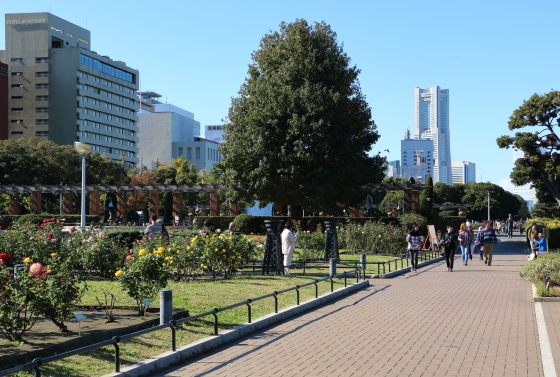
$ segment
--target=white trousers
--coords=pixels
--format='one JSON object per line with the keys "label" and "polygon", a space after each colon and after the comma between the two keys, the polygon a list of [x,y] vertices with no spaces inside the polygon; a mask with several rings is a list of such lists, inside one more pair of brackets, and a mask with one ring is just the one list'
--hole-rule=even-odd
{"label": "white trousers", "polygon": [[284,254],[284,260],[283,264],[284,266],[284,270],[285,274],[289,275],[290,274],[290,270],[289,266],[291,265],[292,257],[292,253],[288,254]]}

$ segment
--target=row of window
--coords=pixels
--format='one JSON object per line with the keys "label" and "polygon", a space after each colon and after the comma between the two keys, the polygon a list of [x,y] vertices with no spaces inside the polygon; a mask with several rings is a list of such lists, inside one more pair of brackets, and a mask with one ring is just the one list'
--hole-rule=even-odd
{"label": "row of window", "polygon": [[[36,131],[35,134],[35,136],[49,136],[49,131]],[[13,131],[12,130],[11,135],[23,135],[23,131]]]}
{"label": "row of window", "polygon": [[221,155],[219,151],[214,149],[208,148],[208,151],[207,158],[212,161],[221,161]]}
{"label": "row of window", "polygon": [[79,101],[91,103],[95,105],[104,107],[110,109],[116,109],[116,111],[120,112],[124,112],[130,115],[135,116],[136,112],[127,108],[125,108],[102,101],[92,98],[84,96],[79,96],[77,97],[78,101]]}
{"label": "row of window", "polygon": [[[36,125],[48,125],[49,123],[49,119],[36,119],[35,122]],[[24,123],[23,119],[13,119],[12,118],[11,123]]]}
{"label": "row of window", "polygon": [[84,120],[78,120],[78,125],[88,126],[93,128],[100,129],[104,129],[107,131],[115,132],[119,134],[123,134],[133,136],[135,136],[135,131],[130,130],[104,124],[92,121]]}
{"label": "row of window", "polygon": [[[36,89],[49,89],[49,84],[36,84]],[[18,87],[23,88],[24,86],[24,84],[11,84],[11,87],[14,88]]]}
{"label": "row of window", "polygon": [[77,84],[77,89],[80,89],[86,91],[90,91],[94,93],[95,94],[97,94],[105,96],[109,98],[114,98],[119,101],[128,103],[129,104],[134,104],[135,102],[134,100],[118,95],[114,94],[110,92],[101,90],[97,88],[83,84]]}
{"label": "row of window", "polygon": [[134,141],[126,140],[114,137],[99,134],[90,132],[82,131],[80,131],[76,133],[78,136],[87,138],[91,138],[95,140],[100,140],[113,143],[130,146],[132,147],[136,146]]}
{"label": "row of window", "polygon": [[[36,101],[47,101],[49,100],[49,96],[47,95],[39,95],[35,97]],[[23,100],[23,96],[11,96],[11,99],[14,100]]]}
{"label": "row of window", "polygon": [[89,145],[92,147],[93,151],[101,153],[111,153],[119,155],[122,155],[130,157],[134,157],[136,156],[135,152],[121,150],[116,148],[107,147],[95,145]]}
{"label": "row of window", "polygon": [[80,71],[79,73],[78,71],[78,77],[89,79],[97,83],[99,83],[109,87],[115,88],[130,94],[135,94],[135,90],[113,82],[99,78],[99,77],[89,74]]}
{"label": "row of window", "polygon": [[127,72],[120,69],[104,63],[96,59],[80,53],[80,63],[90,67],[98,70],[104,73],[132,83],[133,82],[133,74]]}
{"label": "row of window", "polygon": [[[35,110],[36,113],[48,113],[50,110],[50,108],[48,107],[36,107]],[[23,110],[23,108],[11,108],[11,111],[14,112],[22,112]]]}
{"label": "row of window", "polygon": [[96,117],[101,117],[104,119],[116,121],[116,122],[134,126],[135,122],[128,119],[123,118],[116,116],[111,115],[106,113],[95,110],[84,108],[79,107],[78,109],[78,113],[89,114]]}

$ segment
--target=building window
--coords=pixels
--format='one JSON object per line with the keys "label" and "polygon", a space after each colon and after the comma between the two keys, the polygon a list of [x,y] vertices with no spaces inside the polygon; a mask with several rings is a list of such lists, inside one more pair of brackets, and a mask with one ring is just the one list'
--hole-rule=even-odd
{"label": "building window", "polygon": [[11,87],[18,87],[22,88],[25,86],[22,84],[11,84]]}
{"label": "building window", "polygon": [[38,125],[47,125],[49,124],[49,120],[47,119],[36,119],[35,124]]}
{"label": "building window", "polygon": [[73,38],[75,37],[73,34],[69,33],[67,33],[67,35]]}
{"label": "building window", "polygon": [[81,38],[78,38],[79,41],[85,43],[85,44],[89,44],[89,42]]}
{"label": "building window", "polygon": [[200,153],[200,147],[196,147],[195,156],[195,157],[198,161],[201,157],[199,156],[201,156]]}
{"label": "building window", "polygon": [[16,100],[22,100],[23,98],[23,96],[11,96],[11,99]]}
{"label": "building window", "polygon": [[186,158],[188,159],[192,159],[192,149],[191,147],[187,147],[187,154]]}
{"label": "building window", "polygon": [[35,61],[37,63],[48,63],[49,61],[49,59],[47,58],[36,58]]}
{"label": "building window", "polygon": [[49,76],[49,72],[36,72],[35,77],[47,77]]}
{"label": "building window", "polygon": [[49,84],[36,84],[36,89],[49,89]]}
{"label": "building window", "polygon": [[49,136],[49,131],[36,131],[35,134],[35,136]]}
{"label": "building window", "polygon": [[24,111],[23,110],[23,108],[11,108],[11,111],[16,112]]}
{"label": "building window", "polygon": [[102,72],[107,74],[129,82],[134,82],[132,74],[102,62],[97,59],[88,56],[81,53],[80,58],[80,63],[98,70]]}
{"label": "building window", "polygon": [[36,109],[36,113],[45,113],[49,112],[50,108],[48,107],[37,107]]}
{"label": "building window", "polygon": [[21,119],[15,119],[11,120],[11,123],[23,123],[23,120]]}
{"label": "building window", "polygon": [[47,101],[49,100],[49,96],[47,95],[38,95],[40,96],[36,96],[36,101]]}
{"label": "building window", "polygon": [[183,149],[181,146],[178,150],[178,155],[181,156],[183,155]]}
{"label": "building window", "polygon": [[23,131],[13,131],[12,130],[11,135],[23,135]]}
{"label": "building window", "polygon": [[23,60],[23,58],[11,58],[12,63],[13,62],[18,62],[16,61],[22,62]]}
{"label": "building window", "polygon": [[14,76],[22,76],[23,73],[21,72],[12,72],[11,75]]}

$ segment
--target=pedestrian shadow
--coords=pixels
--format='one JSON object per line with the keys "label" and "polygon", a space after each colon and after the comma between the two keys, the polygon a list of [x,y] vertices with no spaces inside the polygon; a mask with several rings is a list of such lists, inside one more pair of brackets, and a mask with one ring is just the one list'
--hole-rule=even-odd
{"label": "pedestrian shadow", "polygon": [[[192,376],[196,377],[200,377],[212,374],[219,370],[223,367],[232,362],[238,360],[280,340],[287,336],[292,334],[316,322],[329,317],[330,316],[343,310],[359,304],[359,303],[377,293],[388,289],[392,285],[386,285],[381,288],[373,290],[368,294],[352,303],[341,307],[312,320],[306,322],[295,328],[280,335],[270,335],[271,339],[262,344],[231,359],[220,363],[209,370]],[[234,342],[229,345],[220,347],[220,348],[210,353],[198,357],[179,366],[172,369],[167,369],[166,374],[190,364],[195,363],[200,360],[220,352],[226,348],[234,346],[243,346],[242,342],[249,338],[256,338],[263,339],[262,334],[270,330],[270,328],[268,329],[261,330],[255,334],[249,335],[238,341]],[[303,313],[294,317],[281,322],[274,326],[277,326],[288,321],[291,321],[308,313]],[[333,305],[337,300],[333,302],[324,304],[316,308],[315,310],[323,308],[329,305]],[[366,292],[369,288],[362,290]]]}

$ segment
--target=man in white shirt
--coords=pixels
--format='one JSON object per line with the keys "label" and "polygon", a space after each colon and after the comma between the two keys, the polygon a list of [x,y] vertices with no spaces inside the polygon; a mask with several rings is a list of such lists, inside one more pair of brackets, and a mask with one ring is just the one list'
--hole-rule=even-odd
{"label": "man in white shirt", "polygon": [[283,261],[285,275],[290,275],[290,267],[295,246],[297,238],[297,235],[292,234],[293,225],[291,221],[287,221],[284,227],[284,229],[281,235],[282,248],[282,252],[284,256],[284,263]]}

